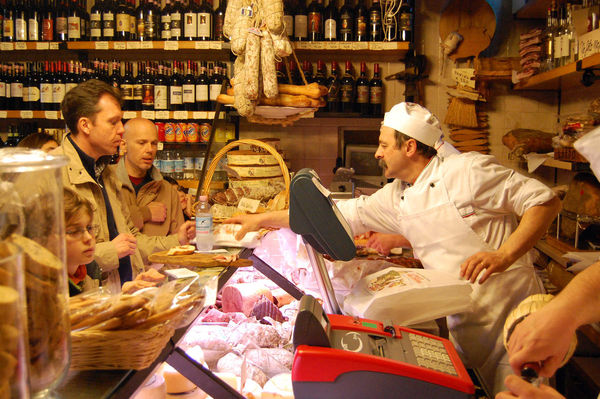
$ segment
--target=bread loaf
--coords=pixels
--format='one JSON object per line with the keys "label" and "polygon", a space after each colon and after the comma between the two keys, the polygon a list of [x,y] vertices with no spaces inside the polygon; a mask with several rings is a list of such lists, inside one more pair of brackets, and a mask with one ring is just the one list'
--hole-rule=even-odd
{"label": "bread loaf", "polygon": [[318,99],[323,96],[327,95],[328,91],[327,87],[318,85],[317,83],[313,83],[306,85],[299,85],[279,84],[279,92],[283,94],[304,95],[316,99]]}

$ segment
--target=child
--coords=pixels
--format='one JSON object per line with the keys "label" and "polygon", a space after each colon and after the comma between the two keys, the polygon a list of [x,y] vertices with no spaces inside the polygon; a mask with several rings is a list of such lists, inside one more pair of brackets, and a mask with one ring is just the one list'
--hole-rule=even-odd
{"label": "child", "polygon": [[67,267],[69,279],[69,291],[71,296],[99,287],[100,275],[100,270],[95,261],[93,261],[96,242],[97,226],[92,224],[93,218],[93,210],[90,202],[73,191],[69,189],[64,189],[64,202],[66,243]]}

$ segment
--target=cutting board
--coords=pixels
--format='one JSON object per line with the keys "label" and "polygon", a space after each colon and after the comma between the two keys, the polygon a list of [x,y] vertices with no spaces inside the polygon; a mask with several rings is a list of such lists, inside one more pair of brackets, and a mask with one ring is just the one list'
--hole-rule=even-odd
{"label": "cutting board", "polygon": [[451,0],[442,13],[439,27],[441,40],[444,41],[449,34],[454,31],[458,32],[463,38],[454,52],[448,56],[454,60],[478,56],[480,52],[484,50],[488,47],[495,32],[496,26],[496,20],[494,12],[491,6],[484,0]]}
{"label": "cutting board", "polygon": [[220,262],[214,259],[215,254],[197,253],[186,255],[167,255],[167,250],[151,254],[148,258],[150,262],[157,263],[161,263],[165,264],[195,267],[244,267],[253,266],[253,261],[246,259],[238,259],[230,263],[224,262]]}

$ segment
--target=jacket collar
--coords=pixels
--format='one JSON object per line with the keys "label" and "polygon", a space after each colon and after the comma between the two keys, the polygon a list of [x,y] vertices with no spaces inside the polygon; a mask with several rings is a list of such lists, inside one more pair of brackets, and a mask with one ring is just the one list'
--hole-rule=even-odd
{"label": "jacket collar", "polygon": [[64,138],[61,144],[61,146],[51,152],[62,153],[68,158],[67,171],[70,182],[75,185],[86,183],[93,183],[98,184],[89,173],[84,166],[79,154],[70,139]]}

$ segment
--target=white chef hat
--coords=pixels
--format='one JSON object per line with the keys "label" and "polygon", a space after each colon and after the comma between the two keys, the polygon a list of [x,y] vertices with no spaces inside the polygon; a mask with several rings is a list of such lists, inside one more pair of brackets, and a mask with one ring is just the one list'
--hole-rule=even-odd
{"label": "white chef hat", "polygon": [[597,127],[579,139],[574,144],[574,148],[590,162],[590,167],[599,181],[600,179],[600,151],[597,150],[600,148],[600,127]]}
{"label": "white chef hat", "polygon": [[435,147],[436,143],[440,140],[443,134],[439,120],[430,111],[418,104],[407,102],[402,102],[392,107],[390,111],[386,113],[384,117],[383,126],[389,127],[415,139],[418,141],[431,147]]}

